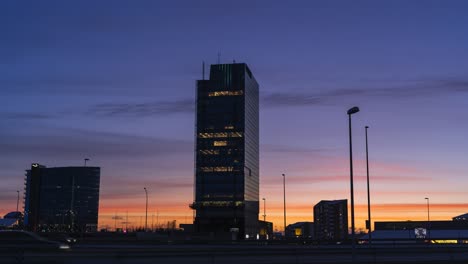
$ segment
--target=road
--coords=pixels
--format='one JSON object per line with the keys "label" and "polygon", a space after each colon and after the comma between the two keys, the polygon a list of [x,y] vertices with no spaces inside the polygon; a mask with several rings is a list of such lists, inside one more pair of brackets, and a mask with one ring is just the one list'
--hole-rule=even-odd
{"label": "road", "polygon": [[[52,253],[48,252],[2,252],[0,263],[101,263],[157,263],[178,264],[182,263],[199,264],[263,264],[269,263],[274,264],[305,263],[352,263],[351,247],[347,246],[319,246],[279,245],[113,245],[77,245],[68,251]],[[468,263],[468,246],[460,245],[446,245],[442,246],[434,245],[409,245],[407,246],[381,246],[370,249],[362,246],[357,248],[356,263],[371,263],[400,264],[419,263]]]}

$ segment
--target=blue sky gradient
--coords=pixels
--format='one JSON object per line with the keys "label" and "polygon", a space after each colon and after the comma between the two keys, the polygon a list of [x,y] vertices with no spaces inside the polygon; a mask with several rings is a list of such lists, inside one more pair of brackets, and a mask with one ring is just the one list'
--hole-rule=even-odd
{"label": "blue sky gradient", "polygon": [[[357,178],[365,175],[364,126],[369,124],[373,200],[377,204],[394,204],[396,219],[424,218],[424,196],[441,207],[432,211],[433,217],[445,219],[468,211],[466,187],[468,170],[466,164],[468,120],[468,37],[466,33],[468,1],[290,1],[173,1],[4,1],[0,5],[0,148],[3,154],[0,160],[0,214],[12,211],[16,205],[16,189],[22,189],[24,171],[33,161],[49,166],[81,165],[84,158],[91,158],[90,164],[102,167],[101,196],[102,215],[119,210],[134,210],[135,215],[144,211],[142,187],[147,186],[151,193],[154,207],[176,217],[191,215],[187,205],[192,201],[194,130],[195,81],[201,78],[201,62],[216,63],[220,52],[220,63],[247,62],[260,85],[261,195],[270,202],[269,213],[274,221],[281,216],[281,172],[288,175],[288,199],[294,219],[311,220],[313,205],[322,199],[349,198],[348,173],[347,109],[357,104],[362,111],[353,117]],[[365,181],[359,179],[356,188],[357,203],[366,204]],[[377,209],[375,220],[386,220],[388,209]],[[415,204],[409,210],[403,204]],[[365,218],[364,210],[356,216]]]}

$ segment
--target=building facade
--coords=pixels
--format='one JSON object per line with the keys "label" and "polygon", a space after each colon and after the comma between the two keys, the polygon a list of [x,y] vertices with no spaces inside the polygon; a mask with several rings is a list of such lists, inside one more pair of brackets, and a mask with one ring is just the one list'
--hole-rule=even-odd
{"label": "building facade", "polygon": [[329,201],[323,200],[314,206],[314,219],[315,239],[322,241],[343,241],[347,239],[348,235],[348,224],[347,203],[347,199],[341,200],[333,200]]}
{"label": "building facade", "polygon": [[100,172],[100,167],[60,167],[50,168],[34,163],[30,170],[26,170],[25,182],[24,223],[26,229],[37,232],[41,231],[52,232],[76,232],[97,231],[99,200]]}
{"label": "building facade", "polygon": [[311,240],[315,238],[314,222],[297,222],[296,223],[288,225],[286,229],[286,235],[285,235],[287,239],[309,239]]}
{"label": "building facade", "polygon": [[192,208],[196,210],[196,215],[194,224],[196,232],[207,232],[214,233],[237,232],[239,238],[248,238],[258,235],[259,191],[259,87],[248,66],[244,63],[211,65],[209,80],[197,80],[196,123],[195,194]]}

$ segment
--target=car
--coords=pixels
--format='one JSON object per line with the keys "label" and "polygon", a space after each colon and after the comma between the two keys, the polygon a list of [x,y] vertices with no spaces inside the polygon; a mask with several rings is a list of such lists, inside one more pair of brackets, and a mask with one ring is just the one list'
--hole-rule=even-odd
{"label": "car", "polygon": [[70,249],[69,245],[62,243],[45,239],[31,232],[20,230],[0,230],[0,247],[1,251],[7,251],[11,250],[18,251],[16,250],[25,251],[65,251]]}
{"label": "car", "polygon": [[76,243],[77,241],[77,239],[65,233],[53,233],[47,235],[47,239],[54,241],[56,241],[67,244],[68,245],[72,245]]}

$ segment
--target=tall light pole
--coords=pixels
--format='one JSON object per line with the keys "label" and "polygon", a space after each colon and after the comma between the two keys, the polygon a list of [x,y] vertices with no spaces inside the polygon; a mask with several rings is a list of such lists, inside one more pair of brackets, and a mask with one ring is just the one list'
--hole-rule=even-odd
{"label": "tall light pole", "polygon": [[355,259],[355,246],[356,248],[355,241],[355,227],[354,206],[354,198],[353,177],[353,170],[352,149],[352,136],[351,115],[356,113],[360,111],[358,107],[354,107],[350,109],[347,112],[349,119],[349,138],[350,160],[350,182],[351,204],[351,217],[352,239],[352,256],[353,262]]}
{"label": "tall light pole", "polygon": [[87,163],[87,161],[91,160],[89,158],[85,158],[84,161],[84,167],[86,167]]}
{"label": "tall light pole", "polygon": [[264,201],[264,207],[263,205],[264,209],[263,207],[264,211],[263,218],[264,216],[264,222],[266,222],[266,199],[264,198],[261,199]]}
{"label": "tall light pole", "polygon": [[368,222],[369,226],[368,229],[369,241],[369,245],[373,244],[372,243],[372,235],[371,218],[370,199],[370,193],[369,174],[369,167],[368,148],[368,130],[369,126],[365,126],[365,130],[366,148],[366,158],[367,178],[367,189],[368,209]]}
{"label": "tall light pole", "polygon": [[147,221],[148,205],[148,194],[147,189],[145,186],[144,188],[146,196],[146,206],[145,221],[145,233],[147,230]]}
{"label": "tall light pole", "polygon": [[428,223],[427,222],[428,235],[430,239],[430,218],[429,203],[429,198],[426,197],[425,200],[427,200],[427,221]]}
{"label": "tall light pole", "polygon": [[286,238],[286,201],[285,184],[285,174],[282,174],[283,178],[283,184],[284,200],[284,234]]}
{"label": "tall light pole", "polygon": [[19,190],[17,190],[17,201],[16,212],[18,212],[19,208]]}

